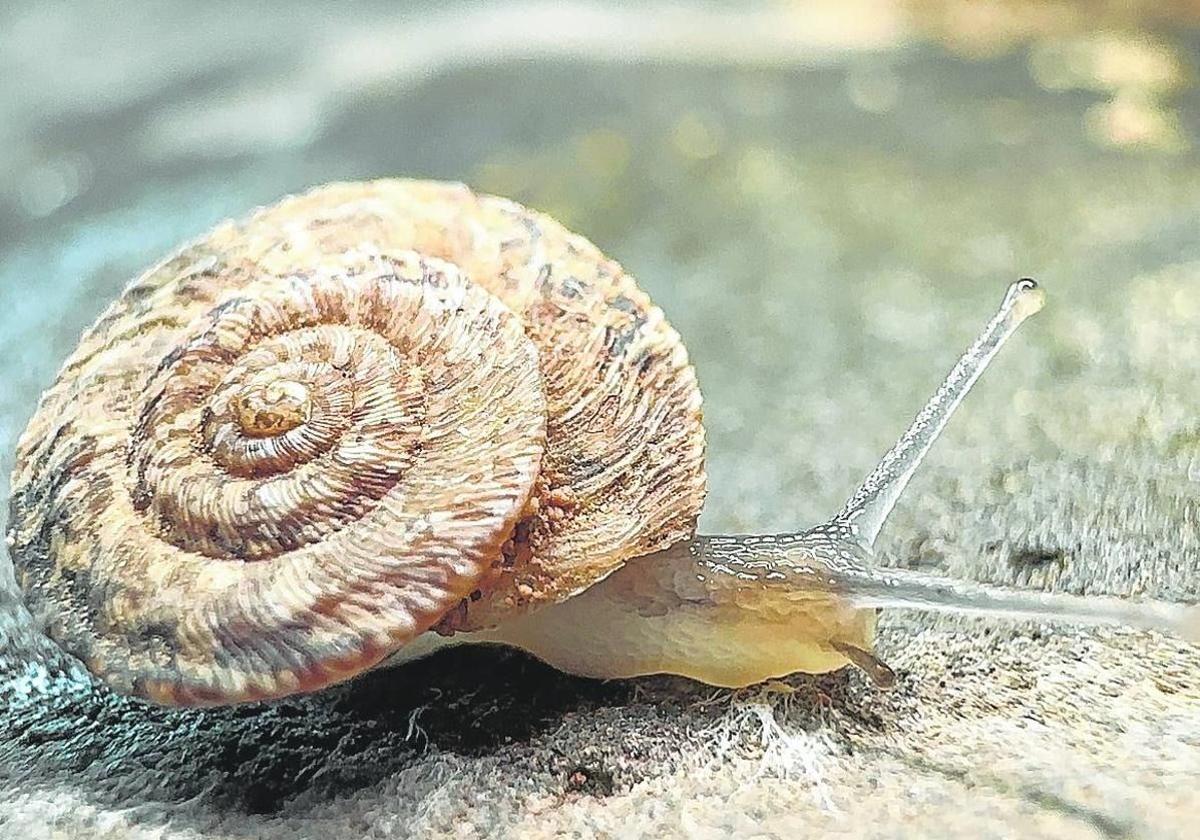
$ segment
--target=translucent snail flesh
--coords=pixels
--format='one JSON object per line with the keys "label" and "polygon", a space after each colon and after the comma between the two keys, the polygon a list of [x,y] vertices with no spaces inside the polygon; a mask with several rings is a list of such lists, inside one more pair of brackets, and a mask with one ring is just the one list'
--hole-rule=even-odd
{"label": "translucent snail flesh", "polygon": [[112,688],[165,704],[204,705],[265,699],[322,688],[388,660],[412,659],[449,643],[488,642],[518,646],[564,670],[602,678],[673,672],[722,686],[739,686],[798,671],[823,672],[854,664],[885,685],[892,673],[871,651],[878,607],[913,607],[1119,623],[1197,635],[1195,606],[1031,593],[873,567],[870,547],[904,487],[958,404],[1006,339],[1043,301],[1033,281],[1014,283],[995,316],[907,431],[834,518],[811,530],[775,536],[696,536],[693,531],[705,494],[700,396],[682,341],[632,279],[588,242],[534,211],[451,184],[390,180],[325,186],[215,229],[136,279],[92,327],[44,397],[18,445],[7,540],[27,605],[53,638]]}

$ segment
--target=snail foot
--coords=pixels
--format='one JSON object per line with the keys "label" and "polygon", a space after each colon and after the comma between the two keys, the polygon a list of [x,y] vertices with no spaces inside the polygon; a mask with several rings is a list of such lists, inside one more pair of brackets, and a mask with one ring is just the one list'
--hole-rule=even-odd
{"label": "snail foot", "polygon": [[894,687],[897,681],[896,674],[891,668],[872,653],[852,645],[836,641],[830,643],[833,648],[843,655],[855,666],[867,674],[877,688],[884,689],[890,689]]}

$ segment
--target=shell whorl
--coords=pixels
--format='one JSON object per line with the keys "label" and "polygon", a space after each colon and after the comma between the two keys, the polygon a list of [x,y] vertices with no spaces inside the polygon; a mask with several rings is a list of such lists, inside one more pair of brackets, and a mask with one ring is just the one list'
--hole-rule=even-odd
{"label": "shell whorl", "polygon": [[704,495],[699,394],[678,337],[628,277],[584,240],[520,206],[443,183],[385,181],[325,187],[222,226],[136,280],[93,327],[45,396],[18,447],[8,540],[19,580],[50,633],[116,689],[173,705],[236,702],[312,690],[368,668],[434,624],[463,629],[498,622],[511,612],[566,597],[637,556],[689,536]]}

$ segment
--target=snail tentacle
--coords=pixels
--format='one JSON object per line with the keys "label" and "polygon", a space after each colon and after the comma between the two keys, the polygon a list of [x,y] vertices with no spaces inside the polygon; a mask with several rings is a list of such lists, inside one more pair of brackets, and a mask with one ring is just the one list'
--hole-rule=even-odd
{"label": "snail tentacle", "polygon": [[[1024,320],[1042,308],[1045,294],[1033,280],[1023,279],[1011,284],[997,313],[963,355],[903,435],[854,492],[841,511],[825,523],[807,531],[773,536],[697,536],[687,548],[701,567],[717,574],[711,578],[722,586],[776,588],[860,609],[902,608],[1061,621],[1085,624],[1117,624],[1172,633],[1193,641],[1200,641],[1200,606],[1149,599],[1136,601],[1121,598],[1024,591],[1016,588],[968,582],[901,569],[880,569],[871,562],[871,549],[880,530],[917,468],[973,384]],[[855,646],[833,637],[829,643],[840,650]],[[857,652],[847,657],[862,668],[865,661]]]}
{"label": "snail tentacle", "polygon": [[966,395],[1003,346],[1025,319],[1039,311],[1044,304],[1044,293],[1034,280],[1026,278],[1011,284],[994,317],[961,357],[948,375],[905,432],[854,492],[832,522],[846,525],[864,545],[871,546],[912,476]]}

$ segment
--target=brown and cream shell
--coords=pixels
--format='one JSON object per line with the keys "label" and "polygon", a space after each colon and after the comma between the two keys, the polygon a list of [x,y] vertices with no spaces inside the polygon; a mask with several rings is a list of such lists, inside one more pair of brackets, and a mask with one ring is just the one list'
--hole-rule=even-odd
{"label": "brown and cream shell", "polygon": [[473,630],[579,592],[626,562],[691,536],[705,494],[699,391],[680,338],[633,280],[589,242],[534,211],[451,184],[391,180],[326,186],[219,227],[138,278],[91,328],[43,398],[18,447],[7,541],[27,602],[55,639],[113,687],[166,703],[209,704],[268,698],[319,688],[369,668],[423,632]]}

